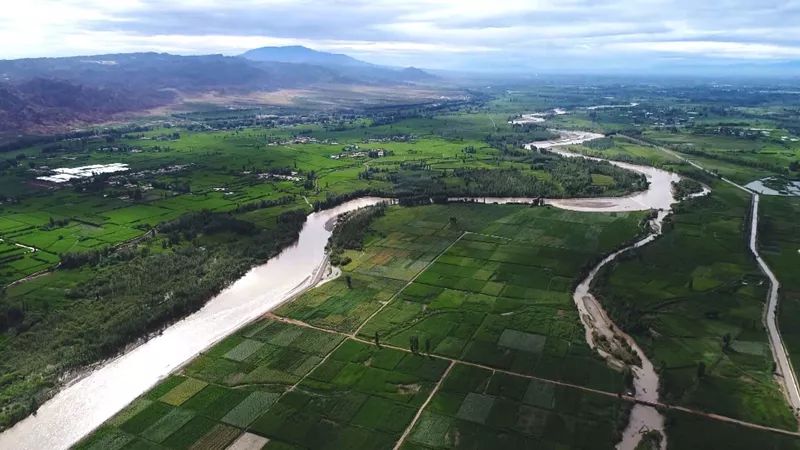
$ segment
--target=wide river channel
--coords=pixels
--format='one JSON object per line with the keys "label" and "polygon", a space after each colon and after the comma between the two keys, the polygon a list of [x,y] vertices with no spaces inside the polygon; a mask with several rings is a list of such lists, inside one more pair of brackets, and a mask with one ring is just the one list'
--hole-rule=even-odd
{"label": "wide river channel", "polygon": [[[40,407],[35,416],[30,416],[0,435],[0,449],[65,449],[88,434],[158,382],[204,350],[233,332],[320,281],[326,268],[325,247],[332,230],[332,222],[343,213],[382,202],[387,199],[368,197],[351,201],[336,207],[309,215],[297,242],[261,266],[256,267],[208,302],[203,308],[171,326],[158,335],[118,357],[108,361],[67,386]],[[623,197],[551,200],[545,202],[557,208],[589,212],[638,211],[654,209],[662,211],[653,222],[655,232],[633,246],[639,246],[651,241],[660,230],[661,221],[675,201],[670,184],[680,178],[676,175],[656,168],[611,161],[615,165],[644,174],[650,183],[647,190]],[[594,349],[590,331],[614,334],[616,339],[626,339],[642,359],[642,368],[634,367],[636,398],[649,401],[658,401],[658,378],[651,364],[630,337],[618,331],[601,306],[587,290],[598,269],[632,246],[611,255],[598,265],[578,287],[574,296],[587,332],[587,340]],[[663,431],[663,417],[652,407],[636,404],[632,412],[630,422],[618,449],[634,449],[642,429]],[[559,131],[562,137],[554,141],[536,142],[529,145],[568,156],[578,156],[560,149],[603,136],[586,132]],[[527,203],[533,199],[505,198],[463,199],[491,203]],[[614,356],[598,349],[600,354],[614,364]]]}

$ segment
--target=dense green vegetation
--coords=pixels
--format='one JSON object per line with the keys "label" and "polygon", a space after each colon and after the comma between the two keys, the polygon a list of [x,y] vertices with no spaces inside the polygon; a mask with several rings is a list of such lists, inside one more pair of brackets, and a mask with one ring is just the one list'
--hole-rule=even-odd
{"label": "dense green vegetation", "polygon": [[[429,339],[434,353],[523,373],[565,380],[614,392],[622,390],[621,376],[611,371],[589,351],[571,296],[571,289],[584,266],[637,235],[644,214],[587,215],[546,208],[493,207],[485,211],[464,205],[435,209],[425,215],[439,218],[434,222],[448,225],[438,233],[458,238],[465,231],[476,231],[462,236],[358,332],[366,340],[378,333],[383,341],[403,347],[415,335]],[[401,236],[395,231],[390,236],[390,249],[384,249],[383,243],[360,255],[352,254],[353,263],[346,267],[356,273],[372,275],[393,267],[392,259],[379,263],[390,256],[406,250]],[[400,223],[414,224],[419,213],[412,209],[398,212],[391,218]]]}
{"label": "dense green vegetation", "polygon": [[[749,195],[724,183],[715,183],[709,196],[688,200],[676,207],[674,217],[666,223],[664,236],[652,244],[628,253],[598,277],[595,289],[616,323],[634,336],[660,370],[662,399],[758,423],[794,428],[795,421],[772,377],[772,360],[761,318],[766,292],[765,277],[760,273],[747,248]],[[697,368],[701,362],[706,367],[701,377]]]}
{"label": "dense green vegetation", "polygon": [[384,215],[386,210],[386,204],[378,205],[360,209],[346,214],[339,218],[328,244],[327,248],[331,263],[335,266],[345,265],[350,262],[350,258],[342,255],[345,250],[361,250],[367,229],[373,220]]}

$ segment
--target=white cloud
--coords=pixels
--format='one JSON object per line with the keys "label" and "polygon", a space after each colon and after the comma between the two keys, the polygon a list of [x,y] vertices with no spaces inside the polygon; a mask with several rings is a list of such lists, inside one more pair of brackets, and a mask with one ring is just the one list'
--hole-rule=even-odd
{"label": "white cloud", "polygon": [[609,49],[649,53],[652,52],[667,53],[675,55],[687,55],[708,56],[739,59],[787,59],[800,58],[800,47],[785,46],[769,44],[732,42],[704,41],[662,41],[658,42],[635,42],[610,44],[605,47]]}
{"label": "white cloud", "polygon": [[489,60],[535,61],[537,65],[570,60],[639,62],[678,57],[701,59],[784,60],[800,58],[800,4],[777,0],[720,0],[712,3],[693,0],[514,0],[491,2],[483,0],[318,0],[229,0],[223,3],[215,0],[26,0],[0,10],[0,57],[54,56],[139,51],[162,51],[185,54],[217,53],[234,54],[257,46],[300,44],[320,49],[348,53],[379,63],[411,64],[430,67],[483,65]]}

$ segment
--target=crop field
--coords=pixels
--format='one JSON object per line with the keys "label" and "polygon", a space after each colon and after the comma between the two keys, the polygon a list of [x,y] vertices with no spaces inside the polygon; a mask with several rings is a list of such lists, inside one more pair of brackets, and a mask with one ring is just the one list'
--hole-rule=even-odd
{"label": "crop field", "polygon": [[[600,215],[596,217],[557,210],[490,206],[472,208],[477,211],[485,208],[499,215],[486,224],[464,225],[464,230],[478,230],[464,235],[359,331],[366,340],[378,333],[382,339],[398,346],[406,346],[412,335],[428,341],[433,353],[515,371],[578,383],[615,391],[620,389],[620,377],[593,356],[584,342],[584,333],[570,296],[573,283],[583,267],[598,255],[609,252],[637,233],[639,214]],[[442,208],[447,211],[464,211],[462,206]]]}
{"label": "crop field", "polygon": [[[170,448],[196,447],[214,441],[229,443],[244,433],[269,438],[266,448],[392,448],[449,367],[447,357],[618,392],[622,389],[622,375],[610,369],[587,348],[569,291],[582,266],[637,234],[643,214],[590,214],[517,206],[452,204],[409,208],[394,207],[371,224],[363,251],[349,251],[354,260],[344,268],[345,275],[310,291],[275,311],[279,320],[268,318],[255,322],[217,344],[128,407],[81,444],[79,448],[120,448],[127,445],[160,445]],[[570,388],[456,363],[407,439],[407,445],[443,446],[461,432],[464,439],[477,439],[475,424],[489,431],[480,443],[585,443],[595,441],[612,443],[625,405],[608,396],[590,395]],[[411,327],[394,324],[395,308],[410,310]],[[418,355],[406,350],[412,333],[423,343]],[[582,438],[571,432],[578,427],[588,430]],[[379,331],[379,346],[374,345],[374,331]],[[350,336],[363,324],[359,337]],[[430,314],[419,314],[422,305]]]}
{"label": "crop field", "polygon": [[[534,180],[552,183],[551,173],[530,167],[526,162],[498,158],[501,152],[485,143],[486,134],[511,132],[506,115],[494,112],[470,113],[460,112],[425,118],[404,119],[390,125],[354,127],[332,132],[316,125],[300,125],[274,129],[246,128],[234,131],[198,131],[162,128],[122,135],[112,145],[100,139],[89,139],[79,147],[67,142],[54,152],[35,147],[17,152],[31,165],[27,171],[20,168],[8,174],[24,179],[13,201],[0,203],[0,239],[32,247],[48,254],[37,258],[25,257],[13,264],[0,264],[5,284],[40,270],[54,267],[62,254],[95,251],[121,244],[141,236],[158,224],[194,211],[236,211],[241,205],[289,197],[294,198],[293,207],[300,207],[338,195],[364,190],[391,192],[408,183],[425,186],[425,180],[414,181],[415,174],[435,179],[459,169],[519,169]],[[107,185],[45,186],[34,182],[36,175],[47,172],[38,167],[70,167],[111,163],[127,164],[131,170],[112,175]],[[621,194],[610,176],[594,173],[591,179],[594,187]],[[451,176],[443,185],[449,189],[466,189],[465,181]],[[295,172],[296,180],[264,177],[275,172]],[[336,159],[347,148],[358,150],[361,156],[346,156]],[[373,159],[365,155],[371,151],[383,151],[385,156]],[[403,173],[410,163],[426,168]],[[402,172],[400,180],[384,174]],[[376,170],[377,176],[362,176],[368,170]]]}
{"label": "crop field", "polygon": [[667,430],[669,448],[721,448],[735,450],[749,450],[759,448],[777,450],[783,450],[800,449],[800,440],[795,437],[759,431],[733,424],[721,422],[686,413],[671,410],[666,412],[668,426]]}
{"label": "crop field", "polygon": [[[300,382],[295,378],[291,389],[281,385],[282,378],[251,380],[237,379],[245,384],[230,387],[231,376],[219,377],[208,371],[198,371],[196,367],[210,365],[202,356],[185,371],[194,377],[180,375],[169,378],[115,417],[78,447],[84,449],[107,449],[126,448],[130,445],[173,448],[224,448],[245,432],[267,437],[270,443],[266,448],[355,448],[367,445],[371,448],[391,448],[448,366],[445,361],[420,357],[405,352],[349,341],[340,346],[335,336],[263,320],[237,334],[240,339],[247,335],[269,337],[262,345],[283,344],[294,350],[311,346],[328,357],[325,361],[315,360],[313,371],[295,369],[298,365],[288,357],[271,366],[275,372],[309,374]],[[234,343],[226,341],[210,351],[208,355],[219,355]],[[226,373],[235,375],[240,368],[228,367]],[[252,360],[269,359],[255,355]],[[230,349],[222,357],[230,357]],[[226,371],[218,363],[217,370]]]}
{"label": "crop field", "polygon": [[762,255],[781,283],[779,309],[779,324],[784,342],[788,348],[795,368],[800,362],[800,236],[798,232],[797,220],[800,216],[800,199],[783,197],[761,196],[759,210],[759,249]]}
{"label": "crop field", "polygon": [[665,152],[631,142],[623,138],[614,136],[610,136],[602,140],[578,146],[571,146],[570,149],[587,155],[611,159],[621,161],[626,161],[663,168],[666,170],[674,170],[687,164],[675,157]]}
{"label": "crop field", "polygon": [[[412,198],[422,202],[452,192],[481,192],[486,184],[499,193],[575,196],[569,176],[573,171],[582,175],[580,187],[587,195],[624,194],[638,181],[621,171],[565,163],[561,158],[537,155],[542,162],[535,164],[521,146],[526,139],[550,133],[543,129],[526,130],[509,126],[505,113],[477,111],[446,112],[423,117],[401,118],[382,125],[363,119],[344,121],[340,127],[311,123],[212,129],[183,121],[185,126],[150,126],[138,131],[98,130],[98,134],[39,144],[9,152],[3,161],[0,185],[0,282],[4,287],[39,271],[52,273],[8,287],[0,303],[0,352],[14,376],[0,387],[0,428],[24,417],[52,393],[65,371],[109,357],[132,341],[192,311],[239,274],[290,244],[299,223],[299,214],[366,193]],[[321,297],[325,312],[296,311],[289,315],[339,330],[353,330],[458,236],[461,230],[448,226],[449,215],[434,234],[425,219],[392,228],[364,252],[348,252],[352,280],[368,287],[359,294],[340,290],[337,301]],[[93,176],[60,184],[40,180],[54,169],[100,164],[125,164],[130,170]],[[186,282],[178,300],[172,291],[196,273],[209,282],[199,290]],[[510,179],[490,174],[501,169]],[[284,383],[297,375],[282,373]],[[157,265],[172,268],[164,271],[151,270]],[[169,306],[157,298],[171,298]],[[145,293],[141,286],[160,292]],[[458,218],[465,227],[470,218]]]}
{"label": "crop field", "polygon": [[[779,427],[793,428],[795,422],[772,375],[772,361],[761,320],[767,281],[759,271],[747,249],[748,223],[746,219],[750,196],[724,183],[717,183],[709,196],[689,201],[679,206],[663,237],[650,245],[627,254],[597,279],[596,291],[617,324],[634,334],[637,342],[645,348],[654,364],[661,369],[661,391],[663,401],[680,403],[703,410]],[[702,372],[698,368],[701,362],[705,366]]]}
{"label": "crop field", "polygon": [[425,409],[403,445],[402,449],[435,448],[610,448],[620,439],[615,430],[627,423],[627,409],[629,405],[614,398],[469,366],[455,366]]}
{"label": "crop field", "polygon": [[762,135],[751,139],[744,139],[733,136],[724,136],[699,133],[680,133],[650,132],[645,133],[646,137],[671,147],[689,157],[709,169],[716,170],[722,175],[742,184],[771,175],[783,173],[788,164],[797,159],[800,154],[800,146],[795,142],[780,139],[788,133],[775,130],[766,136]]}
{"label": "crop field", "polygon": [[4,285],[17,280],[34,273],[44,270],[58,263],[58,258],[54,255],[50,253],[40,251],[36,251],[19,245],[0,242],[0,284]]}
{"label": "crop field", "polygon": [[282,306],[275,312],[279,315],[296,319],[317,326],[343,332],[352,332],[384,303],[389,300],[403,285],[403,281],[384,277],[364,275],[354,272],[351,276],[352,288],[348,288],[347,283],[342,279],[333,280],[303,295],[299,301],[291,302]]}
{"label": "crop field", "polygon": [[290,326],[279,322],[258,324],[228,338],[208,352],[197,358],[185,368],[185,373],[193,377],[209,382],[232,387],[244,385],[264,385],[283,386],[295,383],[309,372],[334,347],[338,344],[338,340],[324,333]]}

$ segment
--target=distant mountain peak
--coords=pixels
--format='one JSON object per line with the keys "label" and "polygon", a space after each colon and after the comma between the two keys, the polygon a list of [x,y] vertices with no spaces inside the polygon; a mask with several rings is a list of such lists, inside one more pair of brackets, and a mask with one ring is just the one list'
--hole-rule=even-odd
{"label": "distant mountain peak", "polygon": [[343,54],[333,53],[320,51],[299,45],[294,45],[290,46],[268,46],[250,50],[240,55],[240,56],[253,61],[278,62],[323,65],[350,66],[372,66],[372,64],[359,60]]}
{"label": "distant mountain peak", "polygon": [[440,78],[439,77],[416,67],[410,66],[412,67],[407,67],[401,70],[402,75],[404,79],[411,81],[415,81],[419,82],[436,80]]}

